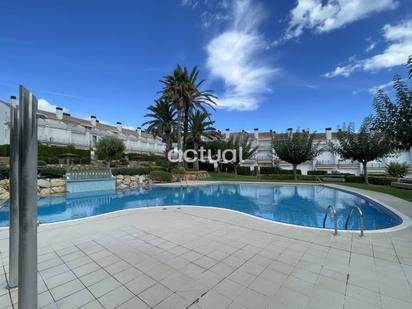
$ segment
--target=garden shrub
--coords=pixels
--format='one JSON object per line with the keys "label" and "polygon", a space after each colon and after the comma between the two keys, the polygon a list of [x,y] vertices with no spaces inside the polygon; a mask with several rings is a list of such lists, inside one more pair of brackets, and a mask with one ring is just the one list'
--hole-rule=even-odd
{"label": "garden shrub", "polygon": [[312,171],[308,171],[307,174],[310,175],[326,175],[328,174],[327,171],[323,171],[311,170]]}
{"label": "garden shrub", "polygon": [[60,178],[64,176],[66,172],[64,168],[52,167],[41,167],[38,169],[40,177],[47,178]]}
{"label": "garden shrub", "polygon": [[185,168],[181,166],[178,166],[174,167],[171,171],[172,174],[176,174],[178,175],[185,174],[186,172]]}
{"label": "garden shrub", "polygon": [[[285,170],[278,167],[261,167],[260,170],[260,174],[293,174],[293,170]],[[301,175],[301,171],[302,170],[298,169],[296,171],[298,175]]]}
{"label": "garden shrub", "polygon": [[168,172],[164,171],[154,171],[150,172],[149,176],[153,181],[166,182],[171,182],[173,178],[172,174]]}
{"label": "garden shrub", "polygon": [[130,175],[128,176],[137,175],[148,175],[151,171],[152,170],[148,167],[144,167],[130,168],[120,167],[122,168],[113,168],[111,169],[112,173],[114,176],[119,175]]}
{"label": "garden shrub", "polygon": [[1,181],[3,179],[8,179],[9,177],[9,168],[4,166],[1,166],[0,169],[0,177]]}
{"label": "garden shrub", "polygon": [[10,145],[0,145],[0,157],[9,157],[10,153]]}
{"label": "garden shrub", "polygon": [[203,162],[200,161],[199,163],[199,167],[201,170],[205,170],[209,172],[213,172],[215,171],[214,166],[214,164]]}
{"label": "garden shrub", "polygon": [[387,171],[390,176],[398,178],[401,178],[407,175],[408,171],[408,164],[405,163],[391,162],[387,165]]}
{"label": "garden shrub", "polygon": [[[390,186],[392,182],[396,181],[397,179],[394,177],[371,176],[368,176],[368,181],[370,184],[383,185]],[[362,176],[346,176],[345,178],[346,182],[359,183],[364,183],[364,176],[360,175]]]}
{"label": "garden shrub", "polygon": [[235,170],[235,166],[234,164],[226,163],[222,163],[224,164],[220,164],[219,168],[221,172],[233,173]]}
{"label": "garden shrub", "polygon": [[239,175],[256,175],[255,170],[256,169],[252,169],[251,171],[250,167],[246,166],[237,166],[236,168],[238,176]]}
{"label": "garden shrub", "polygon": [[46,162],[42,160],[38,160],[38,164],[37,162],[38,166],[38,167],[42,167],[47,165],[47,162]]}

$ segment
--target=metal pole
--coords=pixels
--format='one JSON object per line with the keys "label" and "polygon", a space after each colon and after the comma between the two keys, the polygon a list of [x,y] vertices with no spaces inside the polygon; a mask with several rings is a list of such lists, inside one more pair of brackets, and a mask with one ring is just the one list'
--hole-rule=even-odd
{"label": "metal pole", "polygon": [[19,131],[18,112],[16,104],[16,97],[12,96],[11,98],[10,119],[10,160],[9,164],[10,168],[10,189],[9,224],[9,273],[8,288],[13,288],[17,286],[18,282],[18,260],[19,226],[19,171]]}
{"label": "metal pole", "polygon": [[37,308],[37,153],[38,149],[37,140],[37,99],[27,90],[22,86],[20,86],[20,115],[19,119],[20,123],[20,139],[19,176],[20,198],[19,221],[20,225],[19,242],[19,287],[18,300],[19,308],[26,309],[33,309]]}

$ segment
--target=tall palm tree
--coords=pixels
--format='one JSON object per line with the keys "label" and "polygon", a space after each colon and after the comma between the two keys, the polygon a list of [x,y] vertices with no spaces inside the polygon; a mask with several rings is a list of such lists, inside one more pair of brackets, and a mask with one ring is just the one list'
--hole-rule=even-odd
{"label": "tall palm tree", "polygon": [[207,107],[214,109],[215,101],[214,101],[217,97],[213,95],[213,90],[201,90],[201,86],[205,81],[204,79],[197,81],[199,70],[196,65],[192,70],[190,74],[188,74],[188,70],[184,67],[184,73],[186,81],[187,86],[185,87],[184,102],[183,141],[184,148],[186,144],[189,126],[189,120],[192,110],[199,110],[203,113],[209,115]]}
{"label": "tall palm tree", "polygon": [[[203,138],[212,139],[219,135],[215,128],[213,126],[215,121],[210,120],[210,114],[198,110],[191,114],[189,120],[190,130],[190,134],[189,138],[193,144],[193,148],[197,154],[201,143]],[[199,163],[198,158],[193,164],[193,170],[199,170]]]}
{"label": "tall palm tree", "polygon": [[409,76],[410,79],[412,79],[412,55],[410,55],[408,59]]}
{"label": "tall palm tree", "polygon": [[184,110],[184,99],[185,87],[187,87],[186,76],[185,70],[179,65],[177,65],[172,74],[164,77],[161,81],[164,85],[162,91],[163,98],[168,101],[172,102],[173,105],[177,112],[177,146],[178,150],[182,150],[182,118]]}
{"label": "tall palm tree", "polygon": [[150,106],[147,108],[151,113],[146,114],[144,117],[153,118],[142,125],[147,127],[147,131],[155,136],[159,136],[165,141],[166,145],[166,152],[165,154],[166,158],[169,151],[171,149],[173,133],[174,133],[176,126],[176,111],[173,105],[169,102],[162,98],[161,99],[155,100],[155,104]]}
{"label": "tall palm tree", "polygon": [[[198,109],[207,114],[207,106],[212,108],[216,104],[213,99],[216,99],[211,90],[201,90],[200,88],[205,80],[197,81],[199,71],[196,66],[192,70],[190,74],[186,67],[182,67],[178,64],[172,74],[165,76],[161,82],[165,85],[162,90],[163,96],[173,103],[177,111],[177,127],[178,149],[183,150],[185,144],[189,126],[189,121],[190,115],[193,109]],[[182,123],[183,125],[183,139],[182,136]]]}

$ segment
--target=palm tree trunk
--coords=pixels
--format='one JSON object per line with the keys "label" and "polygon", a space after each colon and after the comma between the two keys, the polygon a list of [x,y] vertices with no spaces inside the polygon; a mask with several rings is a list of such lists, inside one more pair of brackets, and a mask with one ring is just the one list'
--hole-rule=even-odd
{"label": "palm tree trunk", "polygon": [[367,162],[363,162],[362,164],[363,164],[364,179],[364,183],[367,184],[368,184],[368,180],[367,167]]}
{"label": "palm tree trunk", "polygon": [[[179,151],[182,151],[182,134],[181,130],[182,118],[182,110],[180,107],[178,110],[177,128],[177,147]],[[178,164],[179,166],[183,166],[183,162],[179,162]]]}
{"label": "palm tree trunk", "polygon": [[295,164],[293,164],[293,169],[294,181],[297,181],[297,165]]}
{"label": "palm tree trunk", "polygon": [[187,107],[185,107],[184,114],[183,132],[183,146],[182,150],[185,150],[186,148],[187,136],[188,132],[189,118],[190,109]]}
{"label": "palm tree trunk", "polygon": [[199,147],[197,142],[194,142],[193,146],[194,150],[197,154],[197,158],[195,162],[193,164],[193,169],[197,171],[199,170],[199,156],[198,149]]}

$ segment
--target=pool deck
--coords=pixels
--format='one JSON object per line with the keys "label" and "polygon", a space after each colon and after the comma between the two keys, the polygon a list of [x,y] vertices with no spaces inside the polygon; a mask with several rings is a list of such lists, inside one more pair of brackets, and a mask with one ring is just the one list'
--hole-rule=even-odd
{"label": "pool deck", "polygon": [[[174,308],[208,308],[212,309],[227,308],[319,308],[412,308],[412,227],[389,232],[368,233],[362,238],[356,233],[343,232],[334,237],[330,231],[295,227],[267,221],[229,210],[200,207],[160,207],[128,210],[69,222],[40,225],[38,237],[39,245],[38,268],[39,308]],[[0,308],[17,308],[17,288],[10,292],[5,288],[8,268],[8,229],[0,229],[0,250],[2,261],[0,289]],[[412,203],[381,193],[342,187],[346,190],[363,193],[396,209],[412,219]]]}

